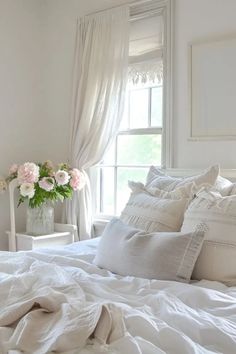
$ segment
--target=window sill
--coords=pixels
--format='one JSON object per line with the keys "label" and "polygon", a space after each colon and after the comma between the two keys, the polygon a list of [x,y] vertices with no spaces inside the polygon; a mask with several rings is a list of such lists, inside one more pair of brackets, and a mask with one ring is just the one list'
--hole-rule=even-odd
{"label": "window sill", "polygon": [[108,215],[110,216],[104,215],[100,215],[95,218],[93,223],[94,233],[94,237],[100,236],[102,233],[105,227],[114,216]]}

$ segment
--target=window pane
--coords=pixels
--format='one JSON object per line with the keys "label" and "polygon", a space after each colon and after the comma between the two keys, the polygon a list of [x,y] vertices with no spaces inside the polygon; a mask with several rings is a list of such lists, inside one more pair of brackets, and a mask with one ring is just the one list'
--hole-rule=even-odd
{"label": "window pane", "polygon": [[128,180],[137,181],[139,181],[145,183],[147,172],[148,174],[148,168],[118,168],[117,183],[117,215],[119,215],[127,202],[131,192],[128,186]]}
{"label": "window pane", "polygon": [[130,108],[129,106],[130,114],[130,127],[131,129],[136,128],[144,128],[148,127],[148,114],[149,104],[148,100],[149,90],[147,89],[137,89],[139,90],[134,90],[130,91]]}
{"label": "window pane", "polygon": [[162,127],[162,98],[163,90],[162,86],[158,86],[160,87],[152,88],[151,99],[151,125],[154,126],[158,127]]}
{"label": "window pane", "polygon": [[114,215],[114,168],[109,167],[105,167],[100,169],[100,175],[101,195],[101,200],[100,211],[105,214]]}
{"label": "window pane", "polygon": [[154,164],[155,165],[161,165],[161,135],[148,134],[150,135],[118,135],[118,165],[139,165],[141,164],[148,165]]}

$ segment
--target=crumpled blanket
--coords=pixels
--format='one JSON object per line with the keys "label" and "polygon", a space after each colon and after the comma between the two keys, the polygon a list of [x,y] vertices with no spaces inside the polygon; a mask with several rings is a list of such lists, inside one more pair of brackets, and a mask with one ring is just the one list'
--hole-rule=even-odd
{"label": "crumpled blanket", "polygon": [[[5,320],[10,318],[7,312],[12,308],[14,313],[20,306],[13,308],[16,303],[20,304],[27,300],[34,300],[29,305],[30,311],[8,326],[0,327],[0,354],[18,354],[23,352],[15,345],[8,345],[14,337],[17,326],[26,315],[42,308],[42,304],[46,304],[45,299],[39,307],[39,298],[46,294],[46,289],[52,290],[56,297],[56,301],[50,300],[50,306],[54,306],[54,314],[59,313],[58,318],[65,316],[60,325],[54,330],[49,325],[47,331],[48,335],[47,340],[53,338],[54,346],[59,348],[46,353],[77,354],[218,354],[236,354],[236,287],[227,287],[223,284],[204,280],[190,284],[167,281],[153,280],[131,277],[122,277],[94,265],[93,261],[99,239],[86,241],[82,241],[63,248],[22,252],[0,252],[0,317]],[[76,328],[79,334],[82,329],[75,325],[83,309],[94,305],[102,308],[98,322],[89,339],[82,338],[86,344],[84,348],[82,342],[74,346],[73,341],[77,337],[68,338],[73,335],[70,329]],[[35,331],[29,330],[28,340],[32,341],[33,335],[42,328],[36,324]],[[63,338],[66,350],[61,351],[59,345]],[[43,342],[39,346],[38,353],[45,354],[42,350]],[[45,317],[50,318],[51,313],[45,313]],[[30,354],[34,354],[38,352],[30,349]],[[24,336],[25,327],[19,335]],[[105,313],[105,326],[102,318]],[[103,311],[104,307],[110,311]],[[64,331],[67,335],[63,337]],[[28,297],[31,293],[32,298]]]}
{"label": "crumpled blanket", "polygon": [[[101,344],[109,343],[124,335],[125,331],[121,310],[113,304],[105,303],[94,303],[86,301],[86,296],[80,284],[67,272],[55,264],[48,266],[43,262],[28,257],[24,257],[23,270],[19,268],[19,273],[7,276],[0,282],[0,354],[6,354],[24,353],[31,354],[41,354],[55,352],[67,352],[74,349],[82,349],[86,344],[89,338],[93,338]],[[10,272],[11,264],[5,262],[3,266],[8,267]]]}

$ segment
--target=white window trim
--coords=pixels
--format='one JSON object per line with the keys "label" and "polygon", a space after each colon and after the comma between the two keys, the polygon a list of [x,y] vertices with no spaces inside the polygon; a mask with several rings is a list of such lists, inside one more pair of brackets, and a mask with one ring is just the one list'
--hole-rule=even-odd
{"label": "white window trim", "polygon": [[164,46],[163,65],[163,115],[165,118],[163,121],[163,131],[162,140],[163,138],[162,161],[163,161],[162,168],[170,168],[173,166],[172,133],[173,96],[173,0],[167,0],[165,1],[160,1],[165,8],[166,17],[165,28],[166,33]]}

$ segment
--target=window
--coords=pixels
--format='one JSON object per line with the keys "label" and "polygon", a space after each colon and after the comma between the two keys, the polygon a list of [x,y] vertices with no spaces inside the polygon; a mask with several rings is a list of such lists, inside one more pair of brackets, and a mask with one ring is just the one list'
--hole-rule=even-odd
{"label": "window", "polygon": [[167,7],[163,5],[163,0],[161,7],[159,1],[151,1],[148,6],[131,9],[130,38],[129,63],[129,80],[127,91],[125,109],[119,132],[113,144],[97,168],[96,215],[119,215],[128,199],[130,192],[127,184],[128,180],[145,182],[146,175],[151,164],[161,166],[165,165],[166,153],[165,144],[167,140],[165,128],[166,127],[167,113],[166,105],[167,101],[168,68],[167,23]]}

